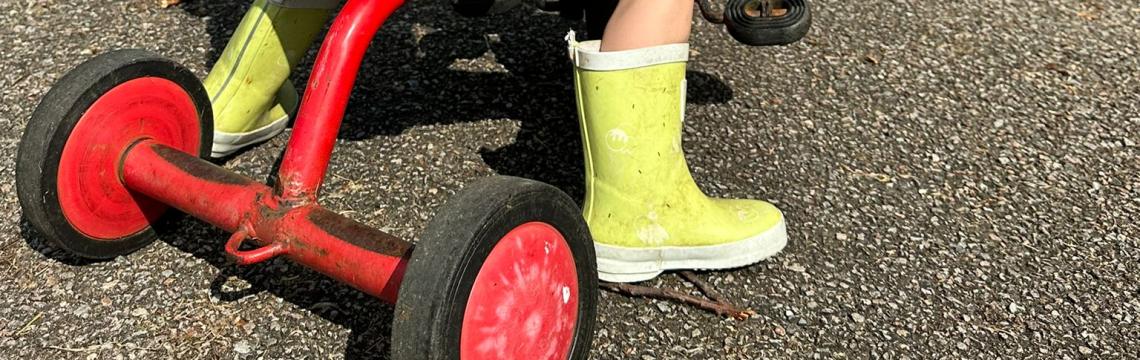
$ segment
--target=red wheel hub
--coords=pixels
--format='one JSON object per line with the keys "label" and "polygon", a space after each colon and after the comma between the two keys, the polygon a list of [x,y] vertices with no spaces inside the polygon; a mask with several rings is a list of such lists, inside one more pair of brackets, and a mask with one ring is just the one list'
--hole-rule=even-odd
{"label": "red wheel hub", "polygon": [[165,205],[131,192],[123,185],[119,175],[119,162],[132,143],[148,138],[196,156],[199,151],[201,132],[197,109],[191,97],[176,83],[162,78],[146,77],[124,82],[99,97],[84,113],[70,134],[61,154],[57,180],[58,199],[64,216],[77,231],[89,237],[102,240],[114,240],[129,236],[143,230],[165,210]]}
{"label": "red wheel hub", "polygon": [[482,266],[474,283],[466,306],[461,335],[461,360],[487,359],[511,359],[530,360],[567,359],[573,343],[578,313],[578,278],[573,255],[562,234],[550,225],[538,222],[531,222],[517,227],[504,236],[492,250]]}

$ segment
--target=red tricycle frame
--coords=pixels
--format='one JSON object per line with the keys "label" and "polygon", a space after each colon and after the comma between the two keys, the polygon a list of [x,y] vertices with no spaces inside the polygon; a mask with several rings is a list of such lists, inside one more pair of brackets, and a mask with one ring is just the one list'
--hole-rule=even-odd
{"label": "red tricycle frame", "polygon": [[[151,140],[144,140],[131,147],[123,156],[121,176],[127,187],[233,233],[225,248],[238,264],[256,263],[278,256],[283,256],[393,304],[412,247],[410,243],[322,208],[316,201],[316,195],[323,180],[355,79],[369,44],[384,21],[402,4],[403,0],[349,0],[334,21],[320,49],[282,161],[276,186],[272,188]],[[244,251],[240,245],[249,239],[261,247]]]}

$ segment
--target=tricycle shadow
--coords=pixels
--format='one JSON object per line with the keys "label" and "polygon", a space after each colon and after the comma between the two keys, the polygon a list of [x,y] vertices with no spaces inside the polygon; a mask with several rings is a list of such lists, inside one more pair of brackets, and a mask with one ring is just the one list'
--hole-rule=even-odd
{"label": "tricycle shadow", "polygon": [[[399,134],[414,126],[480,121],[487,119],[511,119],[519,122],[520,128],[513,143],[503,148],[480,150],[484,162],[500,174],[534,179],[555,185],[579,200],[583,195],[583,167],[577,111],[572,78],[573,70],[567,57],[566,32],[581,25],[554,15],[522,9],[486,18],[463,18],[453,14],[446,6],[409,4],[405,14],[384,28],[365,61],[340,135],[342,139],[359,140]],[[693,70],[688,75],[692,103],[722,103],[732,99],[732,90],[717,77]]]}
{"label": "tricycle shadow", "polygon": [[[350,331],[344,354],[345,359],[382,359],[387,358],[393,307],[370,296],[306,268],[284,259],[275,259],[265,263],[242,267],[236,266],[226,256],[221,241],[209,241],[205,239],[224,239],[229,235],[220,230],[178,213],[172,213],[154,227],[162,241],[219,269],[219,273],[210,281],[210,295],[220,301],[231,302],[266,291],[279,298]],[[111,260],[93,260],[75,256],[48,243],[24,217],[19,222],[20,234],[30,248],[48,258],[70,266],[83,266]],[[229,283],[234,278],[240,279],[249,285],[238,289],[229,288],[242,286]]]}
{"label": "tricycle shadow", "polygon": [[[264,263],[246,266],[237,266],[227,259],[221,242],[201,240],[213,238],[222,239],[228,236],[225,232],[186,217],[167,223],[167,231],[159,234],[166,243],[205,261],[220,270],[210,283],[210,296],[226,302],[234,302],[246,297],[266,292],[350,331],[344,354],[345,359],[387,359],[393,310],[392,306],[330,278],[285,259],[274,259]],[[237,278],[249,285],[235,284],[230,280]]]}

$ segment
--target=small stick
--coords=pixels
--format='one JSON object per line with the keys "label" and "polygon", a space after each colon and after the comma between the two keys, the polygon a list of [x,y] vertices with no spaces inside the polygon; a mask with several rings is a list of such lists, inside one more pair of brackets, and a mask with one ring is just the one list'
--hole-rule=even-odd
{"label": "small stick", "polygon": [[47,345],[46,348],[64,351],[71,352],[88,352],[97,350],[101,345],[92,345],[87,347],[81,348],[73,348],[50,345]]}
{"label": "small stick", "polygon": [[142,347],[134,345],[132,345],[126,344],[128,345],[115,344],[131,350],[153,351],[158,351],[163,350],[162,348],[150,347]]}
{"label": "small stick", "polygon": [[31,329],[35,322],[36,322],[42,318],[43,314],[42,312],[39,312],[21,328],[21,329],[14,333],[14,336],[21,336],[27,331]]}
{"label": "small stick", "polygon": [[716,290],[709,284],[698,277],[696,273],[688,270],[678,272],[687,281],[691,283],[695,286],[706,296],[719,303],[728,304],[732,303]]}
{"label": "small stick", "polygon": [[751,310],[742,309],[727,303],[715,302],[699,298],[671,289],[662,289],[622,283],[613,283],[601,282],[600,287],[607,290],[629,296],[642,297],[674,301],[690,305],[713,312],[719,315],[732,317],[739,320],[744,320],[756,313]]}

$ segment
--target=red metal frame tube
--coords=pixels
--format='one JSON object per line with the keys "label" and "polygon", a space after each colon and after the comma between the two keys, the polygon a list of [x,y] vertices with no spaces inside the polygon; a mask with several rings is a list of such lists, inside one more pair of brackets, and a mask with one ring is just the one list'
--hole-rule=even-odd
{"label": "red metal frame tube", "polygon": [[[251,243],[278,249],[272,253],[287,256],[296,262],[393,304],[413,245],[396,237],[344,217],[314,204],[287,206],[274,197],[271,189],[263,184],[177,150],[150,140],[144,140],[133,146],[124,154],[120,174],[127,187],[241,236],[248,236]],[[262,262],[272,256],[257,255],[253,258],[242,258],[242,253],[259,254],[258,251],[227,250],[242,263]]]}
{"label": "red metal frame tube", "polygon": [[285,201],[302,204],[315,203],[317,191],[322,183],[357,73],[369,44],[384,21],[402,4],[404,0],[349,0],[334,21],[320,49],[306,89],[280,169],[278,189],[279,196]]}
{"label": "red metal frame tube", "polygon": [[381,231],[344,217],[331,211],[315,205],[307,205],[293,209],[279,217],[274,217],[256,226],[259,235],[268,232],[274,235],[272,240],[286,244],[286,256],[297,262],[390,303],[394,304],[407,262],[410,258],[412,248],[411,244]]}
{"label": "red metal frame tube", "polygon": [[251,179],[151,140],[143,140],[128,149],[121,161],[121,177],[128,188],[192,215],[229,232],[235,232],[255,209],[255,205],[262,204],[268,207],[275,207],[273,193],[269,187]]}

